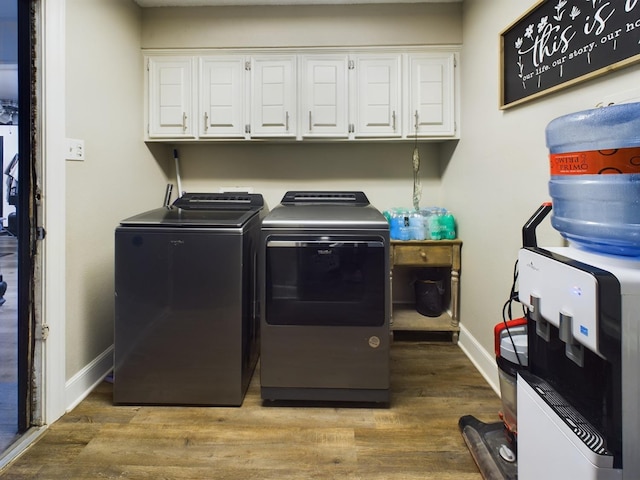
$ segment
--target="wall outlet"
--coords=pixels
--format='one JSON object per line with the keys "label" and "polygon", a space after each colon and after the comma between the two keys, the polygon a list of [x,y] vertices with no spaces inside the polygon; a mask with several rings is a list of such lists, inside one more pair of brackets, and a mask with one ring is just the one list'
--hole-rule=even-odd
{"label": "wall outlet", "polygon": [[253,193],[253,188],[251,187],[239,186],[225,186],[219,188],[219,193],[232,192],[238,192]]}
{"label": "wall outlet", "polygon": [[67,141],[66,157],[64,157],[68,160],[79,161],[85,161],[85,155],[84,140],[66,138],[66,143]]}

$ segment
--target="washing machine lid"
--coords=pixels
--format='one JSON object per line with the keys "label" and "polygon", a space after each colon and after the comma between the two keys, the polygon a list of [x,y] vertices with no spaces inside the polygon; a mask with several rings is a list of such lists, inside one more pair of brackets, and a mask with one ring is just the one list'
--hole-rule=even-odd
{"label": "washing machine lid", "polygon": [[297,192],[287,192],[279,205],[274,208],[263,220],[263,228],[309,228],[388,229],[388,223],[382,214],[370,204],[365,194],[360,192],[295,191]]}
{"label": "washing machine lid", "polygon": [[243,192],[226,192],[224,193],[185,193],[180,197],[174,201],[173,206],[186,210],[208,210],[212,211],[231,210],[236,210],[243,211],[262,208],[264,204],[262,195]]}
{"label": "washing machine lid", "polygon": [[195,193],[191,194],[185,194],[174,202],[171,206],[162,207],[139,214],[121,221],[121,226],[170,227],[220,227],[237,228],[242,226],[251,218],[259,213],[263,207],[263,197],[259,194],[249,194],[245,193],[237,194]]}
{"label": "washing machine lid", "polygon": [[368,206],[369,202],[367,196],[361,191],[287,191],[280,202],[284,205],[304,206],[307,205],[325,205],[348,206]]}

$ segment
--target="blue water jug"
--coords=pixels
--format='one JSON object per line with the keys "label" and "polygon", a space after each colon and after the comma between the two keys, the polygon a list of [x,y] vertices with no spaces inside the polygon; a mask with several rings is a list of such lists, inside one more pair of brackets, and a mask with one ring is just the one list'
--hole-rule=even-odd
{"label": "blue water jug", "polygon": [[628,256],[640,256],[640,103],[627,103],[577,112],[554,119],[546,127],[546,141],[550,154],[550,171],[549,191],[553,205],[551,225],[572,243],[590,250],[603,253]]}

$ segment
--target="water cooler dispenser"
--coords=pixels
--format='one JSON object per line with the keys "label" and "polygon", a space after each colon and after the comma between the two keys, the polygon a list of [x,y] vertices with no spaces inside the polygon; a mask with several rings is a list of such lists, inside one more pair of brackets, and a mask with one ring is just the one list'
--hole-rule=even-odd
{"label": "water cooler dispenser", "polygon": [[579,112],[552,121],[547,128],[547,144],[550,150],[551,174],[549,189],[553,202],[551,223],[569,242],[569,247],[551,248],[525,246],[518,254],[519,284],[519,301],[528,307],[528,371],[519,372],[517,382],[518,443],[518,480],[556,480],[574,478],[583,480],[640,479],[640,400],[640,104],[633,103]]}
{"label": "water cooler dispenser", "polygon": [[637,450],[639,419],[638,341],[639,337],[637,313],[640,309],[640,261],[621,260],[591,253],[570,247],[552,249],[526,248],[519,252],[520,278],[520,301],[530,307],[529,342],[529,371],[520,373],[518,379],[518,479],[635,479],[640,478]]}

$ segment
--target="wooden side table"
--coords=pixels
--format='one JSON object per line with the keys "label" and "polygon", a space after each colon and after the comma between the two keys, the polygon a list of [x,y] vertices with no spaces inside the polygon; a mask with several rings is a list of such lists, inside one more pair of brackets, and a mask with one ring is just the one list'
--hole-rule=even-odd
{"label": "wooden side table", "polygon": [[[459,335],[459,282],[461,263],[461,252],[462,240],[456,239],[454,240],[433,240],[405,241],[391,240],[390,245],[390,251],[391,281],[393,277],[393,270],[398,267],[407,268],[446,267],[450,268],[450,301],[444,312],[438,317],[428,317],[417,312],[413,303],[393,303],[392,310],[392,331],[450,332],[453,344],[457,343]],[[393,291],[391,296],[393,300]]]}

